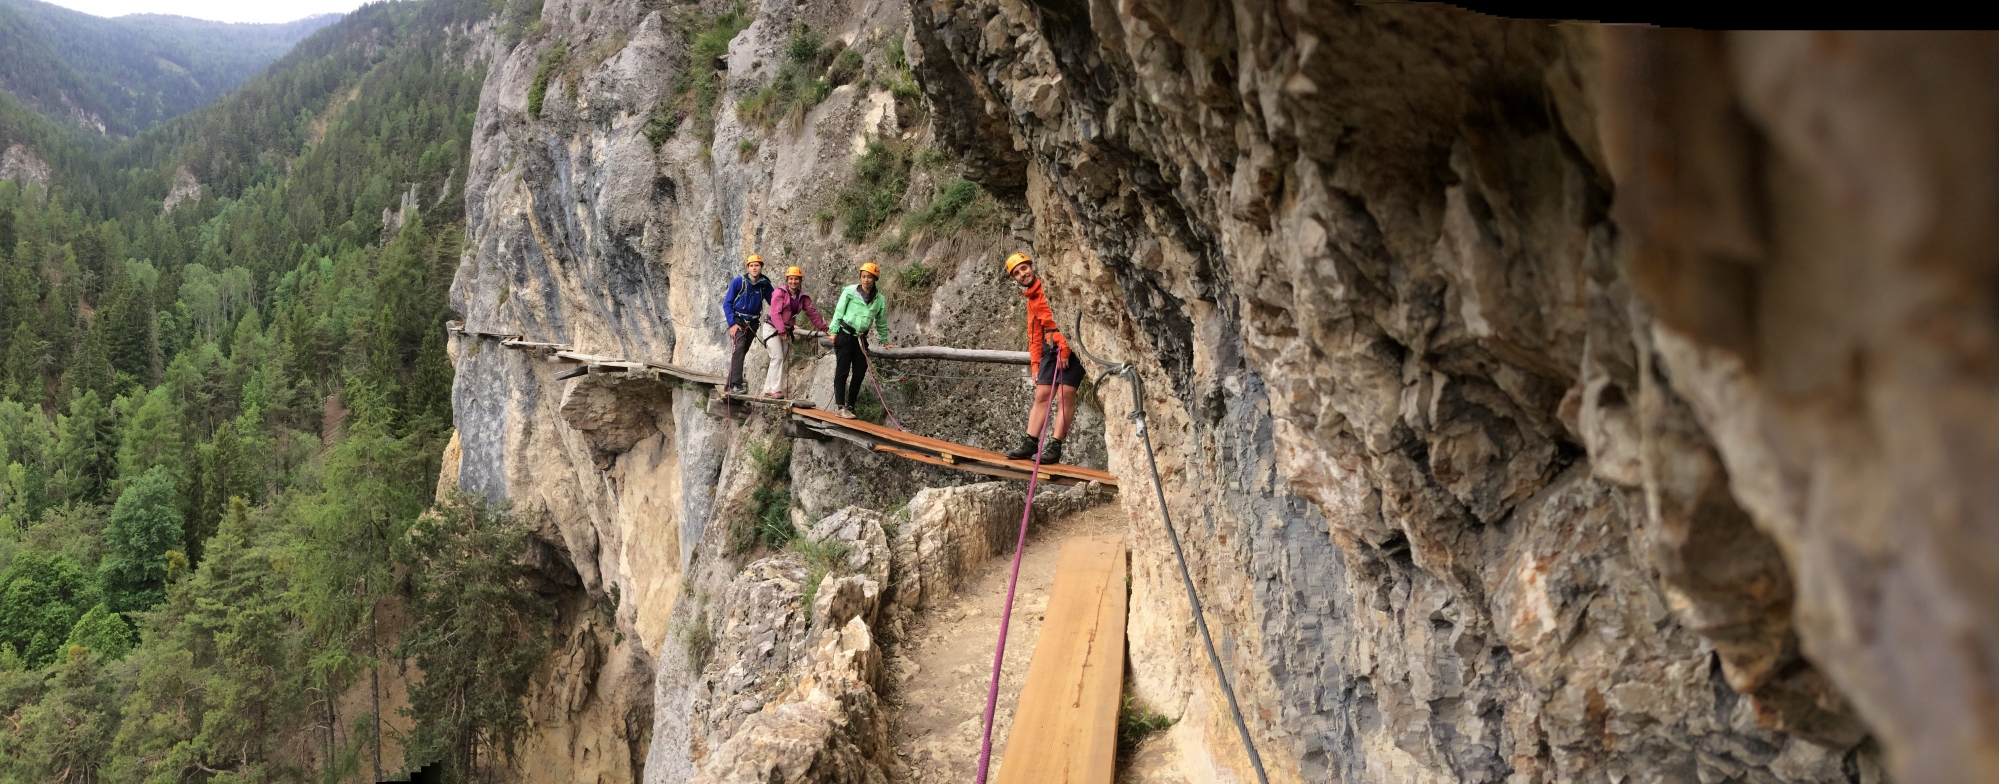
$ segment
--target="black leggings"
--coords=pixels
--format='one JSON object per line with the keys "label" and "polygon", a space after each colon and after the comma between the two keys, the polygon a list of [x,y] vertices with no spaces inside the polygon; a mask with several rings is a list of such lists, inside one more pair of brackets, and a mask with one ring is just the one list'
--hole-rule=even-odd
{"label": "black leggings", "polygon": [[855,405],[858,400],[868,368],[868,361],[862,340],[851,332],[840,331],[834,338],[836,361],[834,385],[834,403],[836,407]]}

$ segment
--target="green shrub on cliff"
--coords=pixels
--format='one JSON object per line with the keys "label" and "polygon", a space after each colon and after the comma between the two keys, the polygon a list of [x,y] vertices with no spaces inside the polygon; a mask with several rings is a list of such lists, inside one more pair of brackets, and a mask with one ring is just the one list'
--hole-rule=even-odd
{"label": "green shrub on cliff", "polygon": [[537,70],[531,84],[528,99],[528,111],[533,118],[540,119],[549,83],[559,69],[567,62],[567,45],[565,41],[541,56]]}
{"label": "green shrub on cliff", "polygon": [[911,157],[907,148],[898,143],[876,139],[868,142],[864,153],[855,160],[852,181],[835,195],[835,208],[842,226],[842,235],[851,240],[864,240],[897,212],[908,187]]}
{"label": "green shrub on cliff", "polygon": [[809,27],[800,25],[785,46],[786,60],[770,84],[738,101],[738,113],[744,121],[768,129],[783,119],[795,124],[801,120],[806,112],[827,98],[835,87],[851,81],[860,72],[860,54],[837,43],[830,48],[822,44],[820,36]]}

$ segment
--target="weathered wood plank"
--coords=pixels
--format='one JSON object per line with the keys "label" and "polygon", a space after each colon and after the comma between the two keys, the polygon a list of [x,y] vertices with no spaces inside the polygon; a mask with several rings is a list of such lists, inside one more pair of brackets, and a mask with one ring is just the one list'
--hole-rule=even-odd
{"label": "weathered wood plank", "polygon": [[1110,784],[1114,777],[1118,709],[1122,689],[1126,614],[1125,551],[1121,535],[1070,537],[1063,542],[1048,605],[996,780],[997,784]]}
{"label": "weathered wood plank", "polygon": [[721,376],[695,371],[667,363],[646,362],[649,367],[687,381],[703,385],[720,387],[726,380]]}
{"label": "weathered wood plank", "polygon": [[571,344],[528,341],[515,338],[506,338],[501,341],[502,346],[511,348],[542,349],[561,351],[568,351],[572,349]]}
{"label": "weathered wood plank", "polygon": [[625,363],[630,361],[624,358],[604,355],[598,355],[572,351],[560,351],[553,355],[562,361],[589,364]]}
{"label": "weathered wood plank", "polygon": [[[848,420],[822,409],[809,411],[797,410],[793,414],[814,418],[841,428],[859,430],[883,441],[900,444],[941,457],[948,452],[958,460],[956,467],[964,467],[970,461],[1011,468],[1024,477],[1033,469],[1032,461],[1011,461],[999,453],[910,433],[856,419]],[[1119,483],[1116,476],[1100,470],[1061,464],[1043,464],[1040,469],[1046,474],[1068,477],[1083,481],[1096,481],[1114,488]]]}

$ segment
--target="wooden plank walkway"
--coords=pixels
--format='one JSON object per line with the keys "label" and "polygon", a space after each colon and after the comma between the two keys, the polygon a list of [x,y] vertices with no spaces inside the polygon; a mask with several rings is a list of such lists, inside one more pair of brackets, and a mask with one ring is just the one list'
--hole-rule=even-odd
{"label": "wooden plank walkway", "polygon": [[[1033,471],[1032,461],[1010,460],[996,452],[897,430],[858,419],[846,419],[824,409],[792,409],[792,417],[822,430],[827,426],[858,432],[876,441],[876,450],[907,457],[913,454],[928,458],[920,461],[980,473],[1009,470],[1008,477],[1024,479]],[[1078,484],[1095,481],[1114,488],[1119,482],[1114,475],[1101,470],[1058,464],[1045,464],[1041,466],[1043,480],[1064,484]]]}
{"label": "wooden plank walkway", "polygon": [[1122,690],[1127,601],[1125,548],[1121,535],[1071,537],[1063,541],[1047,611],[1013,719],[1012,729],[995,781],[999,784],[1111,784],[1114,774],[1119,703]]}
{"label": "wooden plank walkway", "polygon": [[[547,356],[549,360],[570,365],[574,368],[557,374],[558,381],[598,372],[647,377],[662,383],[689,384],[707,388],[709,415],[721,417],[748,409],[731,410],[734,404],[783,407],[791,416],[795,437],[830,437],[853,442],[861,447],[918,462],[1003,478],[1027,479],[1033,471],[1032,461],[1009,460],[999,453],[910,433],[856,419],[847,419],[814,406],[811,402],[721,392],[725,378],[670,364],[579,352],[568,344],[528,341],[517,335],[473,331],[453,321],[446,329],[472,338],[495,339],[504,347],[535,352]],[[1041,481],[1072,486],[1095,481],[1115,489],[1118,478],[1104,471],[1065,465],[1042,465]]]}

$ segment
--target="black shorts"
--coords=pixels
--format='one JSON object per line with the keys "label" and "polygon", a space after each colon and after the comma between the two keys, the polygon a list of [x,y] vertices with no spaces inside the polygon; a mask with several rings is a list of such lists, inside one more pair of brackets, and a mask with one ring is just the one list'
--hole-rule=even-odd
{"label": "black shorts", "polygon": [[[1035,381],[1036,386],[1057,384],[1056,362],[1060,349],[1052,344],[1044,344],[1042,355]],[[1085,370],[1078,358],[1072,355],[1060,373],[1059,384],[1071,387],[1079,387],[1085,376]]]}

